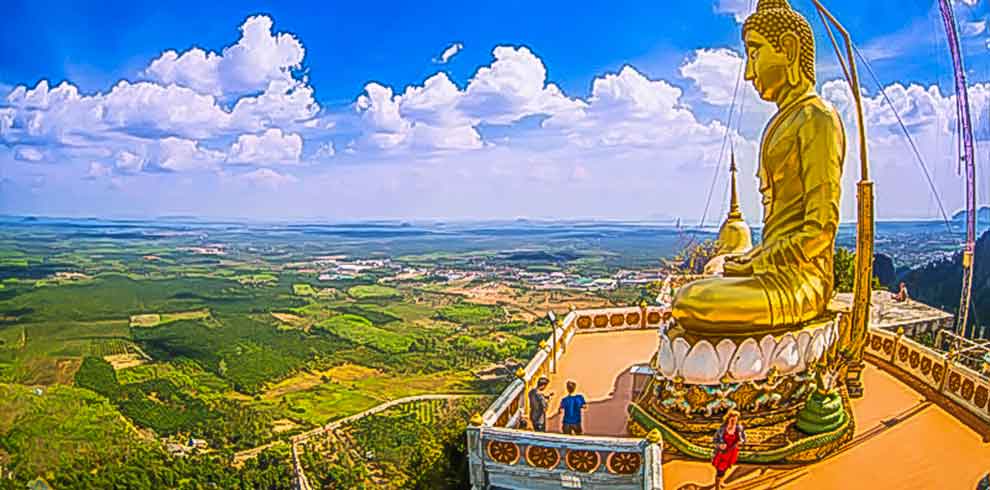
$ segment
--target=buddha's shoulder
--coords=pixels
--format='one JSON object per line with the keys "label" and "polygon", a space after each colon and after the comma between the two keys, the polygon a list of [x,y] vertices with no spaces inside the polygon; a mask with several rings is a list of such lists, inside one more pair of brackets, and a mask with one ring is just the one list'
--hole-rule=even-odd
{"label": "buddha's shoulder", "polygon": [[809,120],[822,120],[839,121],[839,115],[837,111],[831,103],[816,94],[801,102],[795,113],[795,118]]}

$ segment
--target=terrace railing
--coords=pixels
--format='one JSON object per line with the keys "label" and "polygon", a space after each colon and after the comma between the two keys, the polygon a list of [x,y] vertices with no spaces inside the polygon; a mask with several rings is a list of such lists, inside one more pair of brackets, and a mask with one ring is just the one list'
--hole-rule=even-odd
{"label": "terrace railing", "polygon": [[948,412],[983,436],[984,442],[990,442],[990,378],[957,362],[955,352],[941,352],[921,344],[908,336],[904,327],[894,331],[882,328],[871,328],[865,351],[867,359],[878,365],[890,368],[894,375],[940,405]]}
{"label": "terrace railing", "polygon": [[471,477],[473,489],[525,489],[534,490],[568,488],[623,490],[663,490],[661,465],[662,445],[658,435],[645,439],[580,436],[532,432],[506,428],[482,427],[469,427],[467,432]]}
{"label": "terrace railing", "polygon": [[527,394],[541,376],[550,377],[575,335],[592,334],[622,330],[659,328],[663,315],[663,309],[643,304],[639,306],[571,311],[540,344],[540,348],[527,365],[517,371],[516,377],[484,413],[473,421],[467,433],[472,482],[475,488],[577,488],[592,489],[597,488],[651,490],[662,490],[661,451],[662,443],[657,432],[646,439],[581,436],[531,432],[518,429],[528,413]]}
{"label": "terrace railing", "polygon": [[663,308],[643,304],[639,306],[581,310],[572,310],[555,328],[556,332],[549,335],[545,340],[540,342],[540,348],[527,365],[517,371],[516,378],[500,395],[482,416],[484,424],[491,426],[515,428],[528,412],[528,402],[525,395],[533,388],[541,376],[549,377],[567,351],[567,347],[575,335],[636,329],[657,329],[663,320]]}

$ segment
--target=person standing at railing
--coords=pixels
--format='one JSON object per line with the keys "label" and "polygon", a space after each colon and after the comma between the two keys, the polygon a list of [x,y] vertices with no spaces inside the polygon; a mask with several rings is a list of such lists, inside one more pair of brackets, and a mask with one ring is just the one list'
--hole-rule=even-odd
{"label": "person standing at railing", "polygon": [[722,480],[727,472],[737,461],[740,446],[746,442],[745,430],[739,421],[740,412],[731,408],[725,415],[723,423],[714,436],[715,452],[712,463],[716,470],[715,485],[715,490],[721,490]]}
{"label": "person standing at railing", "polygon": [[569,380],[566,384],[568,395],[562,399],[559,412],[563,412],[562,427],[562,433],[572,435],[580,435],[583,433],[582,424],[582,411],[588,408],[583,395],[579,394],[575,394],[576,388],[576,382]]}
{"label": "person standing at railing", "polygon": [[540,377],[537,382],[536,386],[529,391],[528,396],[530,408],[530,419],[534,431],[541,432],[546,432],[546,414],[549,404],[549,400],[553,395],[553,393],[546,394],[542,393],[549,384],[549,379],[545,377]]}
{"label": "person standing at railing", "polygon": [[906,286],[905,282],[899,282],[899,289],[898,293],[894,297],[895,301],[900,302],[904,302],[909,299],[909,295]]}

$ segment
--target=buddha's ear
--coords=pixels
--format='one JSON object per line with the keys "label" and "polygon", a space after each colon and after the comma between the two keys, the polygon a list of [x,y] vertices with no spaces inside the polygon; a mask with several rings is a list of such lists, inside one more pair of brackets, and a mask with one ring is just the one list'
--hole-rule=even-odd
{"label": "buddha's ear", "polygon": [[801,49],[801,44],[797,35],[792,32],[785,32],[780,35],[779,42],[781,49],[787,60],[787,76],[788,82],[792,85],[797,85],[800,81],[801,77],[800,68],[799,57]]}

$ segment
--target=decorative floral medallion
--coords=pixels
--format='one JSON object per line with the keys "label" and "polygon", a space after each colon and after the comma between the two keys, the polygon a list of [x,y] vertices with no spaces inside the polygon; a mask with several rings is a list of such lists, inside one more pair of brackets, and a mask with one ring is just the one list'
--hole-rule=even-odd
{"label": "decorative floral medallion", "polygon": [[610,317],[610,325],[613,327],[618,327],[623,325],[624,323],[624,315],[620,314],[615,314]]}
{"label": "decorative floral medallion", "polygon": [[892,339],[885,339],[883,342],[883,352],[888,355],[892,354],[893,348],[893,344],[894,344]]}
{"label": "decorative floral medallion", "polygon": [[918,367],[920,360],[920,356],[919,352],[913,350],[910,354],[909,359],[909,363],[912,369],[914,369]]}
{"label": "decorative floral medallion", "polygon": [[591,318],[587,316],[582,316],[577,319],[577,324],[579,328],[584,329],[588,328],[591,326],[592,322]]}
{"label": "decorative floral medallion", "polygon": [[973,395],[975,386],[973,380],[967,379],[963,382],[960,396],[966,400],[970,400]]}
{"label": "decorative floral medallion", "polygon": [[640,467],[642,458],[639,453],[631,452],[612,452],[607,459],[607,469],[614,474],[627,475],[636,473]]}
{"label": "decorative floral medallion", "polygon": [[567,465],[572,471],[576,471],[588,473],[594,472],[600,464],[600,456],[596,451],[586,450],[568,450],[565,459]]}
{"label": "decorative floral medallion", "polygon": [[903,345],[899,347],[898,352],[898,358],[899,358],[901,362],[906,362],[908,359],[908,352],[909,352],[907,347]]}
{"label": "decorative floral medallion", "polygon": [[927,375],[931,371],[932,365],[932,360],[928,357],[924,357],[920,363],[920,369],[923,375]]}
{"label": "decorative floral medallion", "polygon": [[553,469],[560,461],[560,456],[558,450],[554,448],[541,446],[529,446],[526,450],[526,460],[530,466],[547,469]]}
{"label": "decorative floral medallion", "polygon": [[639,324],[640,320],[640,314],[636,312],[628,313],[625,317],[625,321],[627,325],[634,325]]}
{"label": "decorative floral medallion", "polygon": [[932,376],[933,380],[937,383],[941,383],[943,376],[944,372],[944,368],[941,364],[936,364],[932,366]]}
{"label": "decorative floral medallion", "polygon": [[978,408],[982,408],[987,401],[990,394],[985,386],[978,386],[975,391],[974,403]]}
{"label": "decorative floral medallion", "polygon": [[598,315],[594,317],[594,323],[595,327],[602,328],[608,325],[609,319],[607,315]]}
{"label": "decorative floral medallion", "polygon": [[871,348],[876,351],[880,351],[882,346],[883,340],[880,335],[874,334],[871,340]]}
{"label": "decorative floral medallion", "polygon": [[647,318],[648,323],[653,324],[659,323],[661,320],[661,316],[660,312],[652,311],[648,313]]}
{"label": "decorative floral medallion", "polygon": [[948,379],[948,384],[949,390],[956,394],[959,391],[961,383],[961,375],[957,372],[951,372]]}
{"label": "decorative floral medallion", "polygon": [[514,443],[501,441],[489,441],[487,448],[489,457],[495,461],[503,464],[512,465],[516,463],[520,456],[520,451],[518,446]]}

